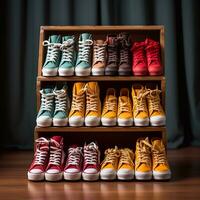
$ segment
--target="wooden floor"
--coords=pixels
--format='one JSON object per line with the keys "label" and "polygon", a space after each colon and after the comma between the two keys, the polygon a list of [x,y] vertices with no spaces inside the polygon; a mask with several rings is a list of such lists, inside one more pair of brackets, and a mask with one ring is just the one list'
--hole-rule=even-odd
{"label": "wooden floor", "polygon": [[38,200],[56,200],[60,199],[65,200],[97,200],[102,199],[107,200],[134,200],[132,199],[141,200],[145,199],[166,200],[178,199],[185,200],[200,199],[200,148],[186,148],[178,150],[172,150],[168,152],[173,176],[172,181],[166,182],[157,182],[153,181],[149,182],[138,182],[134,181],[130,182],[102,182],[102,181],[90,183],[86,182],[66,182],[52,183],[44,182],[36,183],[27,181],[26,176],[26,170],[32,158],[32,152],[28,151],[15,151],[2,153],[0,157],[0,200],[27,200],[31,199]]}

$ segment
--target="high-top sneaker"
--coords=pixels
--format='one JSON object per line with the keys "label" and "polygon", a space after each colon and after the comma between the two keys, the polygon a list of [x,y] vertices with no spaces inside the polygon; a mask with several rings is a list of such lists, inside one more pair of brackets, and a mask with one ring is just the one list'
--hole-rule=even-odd
{"label": "high-top sneaker", "polygon": [[125,32],[124,33],[120,33],[118,37],[120,42],[119,43],[119,55],[120,53],[119,67],[118,71],[119,75],[123,76],[124,75],[130,75],[132,70],[131,67],[131,55],[130,48],[132,43],[131,42],[131,38],[129,34]]}
{"label": "high-top sneaker", "polygon": [[54,90],[55,100],[55,108],[53,120],[53,126],[67,126],[68,122],[68,117],[70,106],[70,100],[68,95],[67,86],[68,85],[57,85]]}
{"label": "high-top sneaker", "polygon": [[147,38],[145,42],[146,44],[146,55],[147,59],[148,67],[149,74],[153,76],[154,75],[162,75],[163,71],[163,68],[161,63],[160,48],[160,43],[151,39]]}
{"label": "high-top sneaker", "polygon": [[48,47],[47,50],[46,59],[42,70],[43,76],[56,76],[57,74],[58,69],[60,61],[60,54],[61,36],[59,35],[51,35],[48,40],[43,41],[43,46],[47,46]]}
{"label": "high-top sneaker", "polygon": [[64,165],[65,155],[64,150],[63,137],[59,136],[53,136],[50,140],[50,154],[48,166],[47,166],[45,174],[45,179],[48,181],[57,181],[62,180]]}
{"label": "high-top sneaker", "polygon": [[85,126],[98,126],[100,125],[101,113],[101,107],[100,94],[100,90],[98,84],[98,82],[88,82],[86,88],[86,107],[85,122]]}
{"label": "high-top sneaker", "polygon": [[133,75],[138,76],[143,76],[148,74],[148,71],[146,58],[145,49],[146,45],[145,42],[135,42],[132,47],[133,59],[132,67]]}
{"label": "high-top sneaker", "polygon": [[64,179],[67,180],[80,180],[81,178],[82,167],[83,157],[82,147],[78,147],[77,145],[73,145],[69,147],[68,152],[68,156],[67,158],[65,167],[64,172]]}
{"label": "high-top sneaker", "polygon": [[49,88],[45,88],[47,89],[43,89],[40,91],[41,95],[41,104],[40,109],[38,113],[36,123],[37,121],[37,126],[44,127],[48,127],[52,125],[52,121],[54,109],[54,98],[53,89]]}
{"label": "high-top sneaker", "polygon": [[83,180],[90,181],[94,181],[99,179],[100,161],[100,152],[98,147],[96,143],[92,142],[91,143],[87,145],[85,143],[84,148],[84,158],[83,169],[82,176]]}
{"label": "high-top sneaker", "polygon": [[91,47],[93,43],[92,39],[92,35],[88,33],[82,33],[79,38],[78,56],[77,59],[75,70],[76,77],[77,76],[88,76],[90,75],[91,67]]}
{"label": "high-top sneaker", "polygon": [[105,75],[117,75],[118,73],[118,40],[117,35],[108,35],[107,38],[107,64],[105,70]]}
{"label": "high-top sneaker", "polygon": [[75,37],[73,36],[63,36],[62,39],[62,43],[60,47],[61,51],[62,51],[62,55],[58,71],[60,77],[61,76],[73,76],[74,74],[74,69],[76,60],[75,45]]}
{"label": "high-top sneaker", "polygon": [[49,141],[46,139],[42,137],[35,140],[35,149],[34,158],[32,162],[28,171],[28,180],[35,181],[39,181],[44,180],[45,169],[46,169],[48,163],[49,155]]}
{"label": "high-top sneaker", "polygon": [[92,75],[95,76],[104,75],[104,73],[106,62],[105,64],[106,60],[106,49],[107,43],[102,40],[96,40],[95,42],[94,40],[93,51],[93,58]]}

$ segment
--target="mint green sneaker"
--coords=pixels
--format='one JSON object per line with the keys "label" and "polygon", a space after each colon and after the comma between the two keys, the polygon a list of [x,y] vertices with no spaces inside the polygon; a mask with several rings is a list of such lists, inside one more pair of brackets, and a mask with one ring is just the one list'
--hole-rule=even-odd
{"label": "mint green sneaker", "polygon": [[92,39],[92,35],[88,33],[82,33],[79,37],[79,50],[76,64],[75,71],[76,76],[88,76],[90,75],[91,67],[91,47],[93,43]]}
{"label": "mint green sneaker", "polygon": [[41,95],[41,104],[40,109],[38,113],[36,123],[37,121],[37,126],[44,127],[48,127],[52,125],[52,121],[54,110],[54,98],[53,89],[49,88],[45,88],[47,89],[43,89],[40,91]]}
{"label": "mint green sneaker", "polygon": [[67,126],[68,122],[68,118],[70,106],[70,100],[68,94],[67,87],[66,83],[65,85],[57,85],[54,90],[53,92],[55,96],[55,108],[53,120],[53,126]]}
{"label": "mint green sneaker", "polygon": [[60,48],[62,52],[62,56],[58,71],[60,77],[61,76],[73,76],[74,74],[74,69],[76,60],[75,45],[75,37],[73,36],[66,36],[62,37],[62,43]]}
{"label": "mint green sneaker", "polygon": [[61,36],[59,35],[51,35],[48,40],[43,41],[43,46],[47,46],[48,47],[47,50],[46,59],[42,70],[43,76],[56,76],[58,71],[58,67],[60,62],[60,56]]}

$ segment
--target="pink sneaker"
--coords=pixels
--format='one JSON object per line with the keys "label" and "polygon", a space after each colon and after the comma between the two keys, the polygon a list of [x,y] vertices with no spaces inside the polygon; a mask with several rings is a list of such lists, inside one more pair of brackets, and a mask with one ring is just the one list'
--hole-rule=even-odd
{"label": "pink sneaker", "polygon": [[83,158],[82,147],[78,147],[77,145],[73,145],[69,147],[68,151],[68,155],[65,168],[64,171],[64,179],[67,180],[71,180],[75,181],[76,180],[80,180],[81,178],[82,166]]}
{"label": "pink sneaker", "polygon": [[163,68],[161,64],[160,50],[160,46],[159,42],[147,38],[145,41],[146,45],[146,55],[147,59],[148,67],[149,74],[153,76],[154,75],[162,75],[163,72]]}
{"label": "pink sneaker", "polygon": [[97,145],[93,142],[91,142],[91,143],[87,145],[85,143],[84,148],[84,160],[82,176],[83,180],[90,181],[95,181],[99,179],[100,163],[100,152]]}
{"label": "pink sneaker", "polygon": [[48,181],[57,181],[62,180],[63,171],[64,165],[64,161],[65,157],[63,141],[63,137],[59,136],[53,136],[50,140],[50,156],[48,165],[46,169],[45,175],[45,179]]}
{"label": "pink sneaker", "polygon": [[48,163],[49,153],[49,141],[46,139],[42,137],[35,141],[35,149],[34,158],[32,162],[28,171],[28,180],[35,181],[39,181],[44,180],[45,169],[46,169]]}

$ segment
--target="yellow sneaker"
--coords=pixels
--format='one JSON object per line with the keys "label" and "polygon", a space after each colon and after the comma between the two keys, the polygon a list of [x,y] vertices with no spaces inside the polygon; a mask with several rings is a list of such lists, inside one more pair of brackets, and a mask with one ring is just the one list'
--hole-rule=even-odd
{"label": "yellow sneaker", "polygon": [[101,107],[100,94],[100,90],[97,82],[88,82],[86,86],[86,110],[85,125],[88,126],[98,126],[100,125],[101,113]]}
{"label": "yellow sneaker", "polygon": [[150,180],[152,177],[152,169],[151,152],[151,145],[148,138],[139,138],[136,143],[135,160],[135,176],[137,180]]}
{"label": "yellow sneaker", "polygon": [[123,148],[125,149],[120,149],[121,155],[119,161],[118,167],[117,176],[119,180],[132,180],[134,177],[134,164],[133,162],[134,158],[134,154],[132,150],[128,148]]}
{"label": "yellow sneaker", "polygon": [[85,108],[85,84],[81,82],[78,82],[74,84],[73,89],[72,101],[71,108],[69,115],[69,125],[72,126],[83,126],[84,122]]}
{"label": "yellow sneaker", "polygon": [[129,96],[129,90],[126,88],[122,88],[120,91],[120,95],[118,101],[118,125],[121,126],[133,126],[133,121],[132,108],[132,104],[131,100]]}
{"label": "yellow sneaker", "polygon": [[101,169],[100,176],[102,180],[112,180],[116,179],[116,177],[118,165],[120,155],[120,151],[117,147],[116,145],[115,148],[111,148],[106,150],[105,153],[105,157],[101,165]]}
{"label": "yellow sneaker", "polygon": [[148,89],[149,93],[147,96],[147,100],[149,112],[150,122],[151,126],[164,126],[166,123],[166,118],[165,113],[162,107],[160,100],[160,95],[161,91],[157,89],[159,88],[157,86],[155,90]]}
{"label": "yellow sneaker", "polygon": [[146,96],[148,93],[148,91],[147,93],[142,85],[133,85],[132,88],[132,92],[133,108],[133,112],[134,122],[135,126],[148,126],[149,124],[149,119],[147,105],[146,100]]}
{"label": "yellow sneaker", "polygon": [[103,109],[102,113],[101,120],[103,126],[116,126],[117,116],[117,101],[116,92],[114,88],[108,88],[106,94],[106,96],[104,100]]}
{"label": "yellow sneaker", "polygon": [[153,139],[151,140],[152,146],[152,152],[153,170],[153,178],[156,180],[167,180],[171,178],[171,173],[170,168],[168,163],[167,158],[165,147],[161,139]]}

